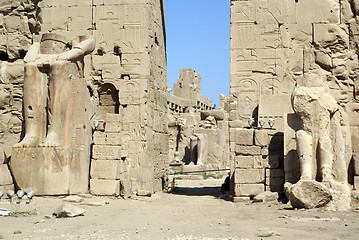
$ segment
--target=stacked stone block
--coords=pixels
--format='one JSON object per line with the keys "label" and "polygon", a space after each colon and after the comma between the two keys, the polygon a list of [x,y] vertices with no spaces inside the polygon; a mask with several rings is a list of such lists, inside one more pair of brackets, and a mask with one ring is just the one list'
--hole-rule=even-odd
{"label": "stacked stone block", "polygon": [[[325,0],[319,1],[303,0],[299,1],[285,0],[231,0],[231,56],[230,121],[231,133],[236,128],[246,126],[250,117],[255,118],[255,124],[261,119],[275,118],[277,129],[285,133],[285,153],[286,182],[294,183],[299,180],[299,164],[296,151],[294,130],[299,130],[296,126],[301,123],[292,116],[285,117],[292,113],[290,101],[290,97],[295,83],[299,77],[306,73],[320,72],[326,75],[330,93],[350,117],[342,122],[344,128],[350,126],[352,141],[345,148],[347,152],[345,158],[350,159],[351,148],[354,155],[358,153],[359,132],[358,115],[359,111],[358,72],[358,57],[359,27],[356,18],[359,7],[356,1],[344,0]],[[231,162],[235,161],[235,146],[231,146]],[[353,182],[352,175],[348,182]]]}
{"label": "stacked stone block", "polygon": [[252,197],[264,191],[281,191],[284,183],[284,175],[280,158],[269,154],[271,152],[270,139],[272,139],[275,131],[266,129],[258,129],[238,128],[231,132],[232,138],[231,144],[235,149],[235,161],[232,167],[232,171],[234,182],[234,196]]}
{"label": "stacked stone block", "polygon": [[[167,97],[164,17],[164,2],[152,0],[107,0],[109,1],[95,0],[93,1],[42,1],[37,5],[41,10],[41,33],[50,31],[65,36],[69,39],[77,35],[93,35],[96,39],[96,46],[92,55],[85,60],[85,76],[92,94],[92,102],[93,108],[87,109],[93,114],[92,119],[106,122],[105,139],[110,137],[108,133],[122,133],[123,147],[128,153],[127,162],[123,168],[127,170],[126,179],[134,190],[160,191],[166,178],[168,157],[167,116]],[[117,149],[120,145],[101,144],[100,140],[95,140],[92,158],[94,162],[93,167],[106,169],[107,161],[117,161],[110,164],[119,164],[120,160],[119,156],[98,156],[97,151],[107,149],[109,154]],[[112,175],[106,179],[95,174],[91,178],[91,191],[100,194],[95,188],[96,183],[107,181],[112,186],[111,190],[101,194],[118,194],[119,175]],[[114,97],[113,102],[107,105],[100,98],[108,93],[106,89],[112,89],[110,95]],[[105,113],[119,114],[123,117],[121,122],[109,120]]]}
{"label": "stacked stone block", "polygon": [[0,164],[8,161],[11,154],[11,147],[18,142],[20,137],[22,126],[22,93],[24,73],[24,65],[23,58],[32,42],[32,34],[38,33],[39,27],[38,12],[38,8],[35,1],[26,0],[22,1],[12,0],[2,0],[0,3],[0,67],[1,71],[0,76],[0,139]]}
{"label": "stacked stone block", "polygon": [[92,156],[90,176],[91,176],[90,185],[90,190],[92,194],[99,195],[119,195],[120,193],[121,187],[124,188],[128,172],[128,163],[126,160],[126,152],[123,148],[122,144],[121,125],[121,115],[117,114],[112,114],[106,113],[106,122],[104,131],[96,130],[93,135],[93,141]]}

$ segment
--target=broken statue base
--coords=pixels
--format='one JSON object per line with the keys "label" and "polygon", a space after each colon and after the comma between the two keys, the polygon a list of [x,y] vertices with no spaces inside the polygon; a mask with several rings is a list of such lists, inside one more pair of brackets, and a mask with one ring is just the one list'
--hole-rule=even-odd
{"label": "broken statue base", "polygon": [[329,211],[345,211],[350,209],[350,189],[348,184],[340,183],[335,181],[325,182],[319,182],[312,180],[302,180],[294,184],[286,183],[285,188],[287,197],[290,201],[292,207],[297,208],[313,209],[314,208],[322,208]]}
{"label": "broken statue base", "polygon": [[88,192],[89,178],[89,160],[83,149],[76,148],[52,147],[38,147],[34,148],[13,148],[12,153],[12,157],[10,163],[10,167],[17,186],[21,189],[26,192],[31,189],[35,192],[35,195],[60,195],[86,193]]}

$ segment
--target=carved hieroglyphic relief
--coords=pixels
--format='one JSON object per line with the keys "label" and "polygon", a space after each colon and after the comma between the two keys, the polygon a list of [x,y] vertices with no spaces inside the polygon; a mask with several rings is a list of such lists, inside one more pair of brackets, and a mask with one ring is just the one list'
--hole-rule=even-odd
{"label": "carved hieroglyphic relief", "polygon": [[253,115],[253,112],[258,103],[258,85],[253,79],[247,78],[239,81],[236,87],[237,89],[236,94],[237,92],[236,98],[237,96],[238,105],[237,109],[240,117],[243,119],[247,119]]}
{"label": "carved hieroglyphic relief", "polygon": [[[356,141],[358,133],[357,110],[358,101],[355,96],[358,74],[358,24],[355,18],[358,12],[358,6],[352,1],[324,0],[320,1],[302,0],[298,1],[284,0],[251,0],[245,1],[231,0],[231,77],[230,116],[234,127],[249,126],[240,116],[245,112],[247,117],[257,106],[246,104],[243,94],[246,88],[240,89],[238,79],[252,79],[257,85],[256,91],[258,95],[258,118],[265,121],[264,127],[269,127],[267,121],[271,118],[275,119],[274,129],[282,136],[284,131],[286,149],[285,164],[290,164],[290,158],[296,150],[293,144],[293,129],[297,129],[301,122],[293,116],[289,98],[297,81],[305,74],[317,74],[326,78],[332,98],[339,103],[338,111],[332,117],[331,137],[336,136],[338,146],[332,147],[345,161],[337,161],[347,163],[358,150],[355,143],[349,144],[349,124],[351,130],[352,140]],[[298,173],[298,163],[291,166],[287,166],[285,179],[293,183]],[[337,190],[345,194],[343,198],[335,196],[334,210],[348,204],[345,191]],[[332,176],[346,176],[346,172],[340,164],[333,168]],[[359,173],[354,173],[348,181],[353,184],[355,178],[359,181]],[[246,185],[248,191],[257,187],[253,185]],[[237,156],[232,142],[232,157]],[[339,120],[342,116],[341,124],[337,125]],[[253,58],[252,50],[257,54]],[[289,115],[283,119],[283,114]],[[313,96],[314,87],[310,95]]]}

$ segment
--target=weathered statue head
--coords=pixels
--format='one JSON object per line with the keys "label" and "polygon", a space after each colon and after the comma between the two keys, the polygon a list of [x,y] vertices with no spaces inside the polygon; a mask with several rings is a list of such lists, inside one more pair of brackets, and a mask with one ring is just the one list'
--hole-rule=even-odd
{"label": "weathered statue head", "polygon": [[68,42],[64,37],[54,33],[47,33],[42,35],[40,46],[40,53],[43,54],[57,54],[65,52],[67,49],[68,51]]}

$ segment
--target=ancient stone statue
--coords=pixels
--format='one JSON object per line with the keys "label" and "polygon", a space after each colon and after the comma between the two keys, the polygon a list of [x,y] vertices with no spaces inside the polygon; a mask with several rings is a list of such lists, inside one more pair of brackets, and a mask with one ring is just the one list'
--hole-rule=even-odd
{"label": "ancient stone statue", "polygon": [[24,124],[25,128],[23,132],[24,136],[21,142],[13,146],[10,164],[12,173],[19,188],[25,191],[32,190],[38,195],[54,195],[83,193],[88,192],[91,142],[92,138],[91,115],[94,111],[91,104],[91,98],[87,82],[84,76],[84,56],[92,52],[95,46],[95,41],[92,37],[80,36],[69,42],[62,36],[52,33],[47,33],[35,38],[33,43],[25,57],[25,71],[23,105]]}
{"label": "ancient stone statue", "polygon": [[299,115],[302,121],[303,130],[299,130],[296,134],[297,144],[297,150],[300,158],[301,166],[301,180],[315,180],[317,171],[314,167],[318,164],[320,176],[319,177],[324,181],[330,181],[332,178],[332,166],[333,156],[332,149],[333,145],[330,136],[330,122],[333,115],[338,109],[335,99],[329,94],[329,90],[325,83],[323,78],[317,75],[312,75],[306,74],[301,78],[299,79],[292,95],[292,103],[294,111]]}
{"label": "ancient stone statue", "polygon": [[[301,177],[296,189],[291,192],[303,194],[306,190],[297,188],[306,188],[321,189],[322,192],[333,188],[346,195],[348,194],[347,177],[347,171],[350,159],[347,159],[346,148],[348,135],[348,131],[344,123],[348,118],[345,111],[339,104],[337,100],[330,94],[330,90],[326,83],[326,78],[320,75],[307,73],[297,80],[296,85],[292,94],[292,105],[295,112],[301,118],[302,124],[302,129],[296,132],[297,151],[299,156]],[[330,193],[319,195],[324,196],[328,199],[317,201],[321,204],[330,202],[332,197]],[[316,206],[314,205],[308,204],[308,206]],[[313,199],[317,198],[314,195]]]}
{"label": "ancient stone statue", "polygon": [[[93,51],[95,45],[95,41],[92,37],[84,36],[79,36],[74,39],[70,45],[62,36],[52,33],[48,33],[35,37],[34,42],[25,57],[25,73],[24,88],[23,109],[25,125],[25,135],[22,141],[14,147],[59,146],[68,146],[70,136],[66,133],[65,129],[69,128],[68,113],[69,95],[71,91],[70,82],[73,78],[83,78],[82,66],[77,66],[82,64],[84,55],[88,54]],[[69,62],[74,62],[74,64],[66,64]]]}
{"label": "ancient stone statue", "polygon": [[190,143],[191,161],[196,165],[203,165],[207,162],[208,148],[208,142],[207,135],[205,134],[192,134],[194,135],[190,137]]}

